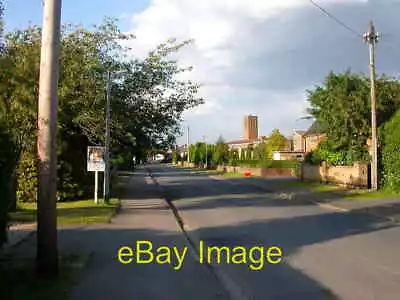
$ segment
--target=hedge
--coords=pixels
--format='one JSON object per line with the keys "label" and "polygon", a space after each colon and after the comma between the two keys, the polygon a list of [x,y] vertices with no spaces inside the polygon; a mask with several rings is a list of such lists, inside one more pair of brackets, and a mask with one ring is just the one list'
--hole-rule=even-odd
{"label": "hedge", "polygon": [[381,167],[381,173],[382,183],[385,188],[396,192],[400,192],[400,109],[392,118],[392,119],[385,124],[381,132],[382,134],[382,144]]}
{"label": "hedge", "polygon": [[0,246],[6,241],[7,237],[8,212],[9,210],[10,202],[12,198],[11,180],[16,164],[16,153],[14,145],[4,126],[0,124]]}

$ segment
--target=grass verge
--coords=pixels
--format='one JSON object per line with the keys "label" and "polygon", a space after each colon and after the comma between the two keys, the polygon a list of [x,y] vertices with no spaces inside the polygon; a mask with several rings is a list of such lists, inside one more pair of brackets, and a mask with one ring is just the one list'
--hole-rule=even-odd
{"label": "grass verge", "polygon": [[282,182],[278,184],[285,186],[289,186],[309,189],[310,191],[318,193],[326,193],[333,192],[341,194],[344,199],[353,200],[372,200],[394,198],[399,198],[400,194],[391,191],[383,190],[376,191],[372,191],[365,189],[357,189],[347,188],[339,186],[332,184],[325,184],[308,182],[296,181],[291,182]]}
{"label": "grass verge", "polygon": [[16,258],[12,257],[6,260],[0,260],[0,299],[25,300],[68,300],[70,291],[77,279],[81,271],[85,266],[88,259],[88,255],[79,255],[69,254],[60,256],[59,265],[59,277],[52,279],[41,279],[36,276],[35,271],[35,260],[32,258]]}
{"label": "grass verge", "polygon": [[223,173],[223,176],[231,178],[238,178],[247,177],[243,174],[238,172],[227,172]]}
{"label": "grass verge", "polygon": [[383,190],[376,191],[362,190],[351,190],[346,193],[346,194],[344,198],[352,200],[374,200],[381,199],[396,198],[400,198],[400,194],[391,191]]}
{"label": "grass verge", "polygon": [[[81,225],[97,223],[105,223],[109,221],[118,209],[120,202],[117,198],[111,198],[109,204],[96,204],[93,200],[89,200],[65,202],[61,202],[57,203],[57,220],[59,225]],[[37,203],[19,203],[19,206],[16,212],[10,213],[10,221],[20,223],[35,222],[36,220]]]}
{"label": "grass verge", "polygon": [[346,190],[342,187],[336,185],[328,184],[324,184],[311,182],[295,181],[290,181],[286,182],[283,182],[277,183],[282,186],[294,187],[305,188],[311,190],[309,191],[318,192],[325,192],[340,191],[344,191]]}

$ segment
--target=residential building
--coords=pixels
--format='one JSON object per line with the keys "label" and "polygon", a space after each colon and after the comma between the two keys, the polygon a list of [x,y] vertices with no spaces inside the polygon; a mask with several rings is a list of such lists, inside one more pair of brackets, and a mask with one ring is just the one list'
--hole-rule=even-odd
{"label": "residential building", "polygon": [[304,152],[286,151],[274,151],[273,154],[273,160],[303,160],[304,158]]}
{"label": "residential building", "polygon": [[326,139],[326,135],[321,124],[315,121],[307,131],[299,130],[295,130],[291,138],[292,139],[288,139],[288,148],[284,151],[274,151],[273,156],[274,160],[290,160],[292,159],[303,160],[306,153],[310,152],[316,149],[322,140]]}
{"label": "residential building", "polygon": [[294,132],[292,136],[293,144],[293,151],[298,152],[305,152],[305,146],[306,148],[304,135],[306,134],[306,131],[298,130],[294,130]]}
{"label": "residential building", "polygon": [[324,133],[323,126],[319,123],[316,120],[312,125],[307,131],[304,135],[305,145],[305,152],[307,153],[312,151],[316,149],[322,141],[326,138],[326,134]]}

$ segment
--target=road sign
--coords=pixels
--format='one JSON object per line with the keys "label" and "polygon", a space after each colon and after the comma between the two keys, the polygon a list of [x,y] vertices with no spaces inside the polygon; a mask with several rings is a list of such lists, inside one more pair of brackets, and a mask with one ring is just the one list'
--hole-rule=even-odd
{"label": "road sign", "polygon": [[104,172],[105,170],[105,158],[104,154],[105,154],[105,147],[89,146],[87,150],[87,171],[98,172]]}

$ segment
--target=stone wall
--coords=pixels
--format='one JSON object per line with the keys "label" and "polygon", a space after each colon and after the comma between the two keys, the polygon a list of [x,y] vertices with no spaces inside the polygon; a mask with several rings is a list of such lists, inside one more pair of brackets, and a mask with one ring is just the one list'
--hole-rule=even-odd
{"label": "stone wall", "polygon": [[324,163],[320,166],[311,165],[304,162],[301,167],[301,179],[305,181],[313,181],[325,183],[334,183],[343,185],[347,186],[351,186],[368,187],[368,165],[366,164],[357,163],[352,166],[330,166]]}

